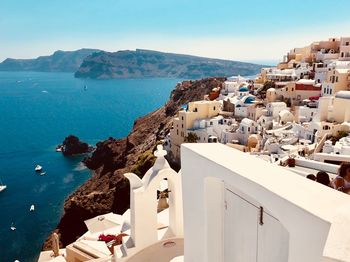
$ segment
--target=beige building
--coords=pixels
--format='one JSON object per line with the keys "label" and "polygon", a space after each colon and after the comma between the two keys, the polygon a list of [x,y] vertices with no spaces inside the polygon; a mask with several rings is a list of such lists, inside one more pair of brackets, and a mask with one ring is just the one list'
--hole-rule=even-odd
{"label": "beige building", "polygon": [[350,91],[341,91],[337,93],[336,94],[334,99],[332,115],[332,120],[336,121],[337,123],[350,122]]}
{"label": "beige building", "polygon": [[335,95],[337,92],[346,90],[350,90],[350,68],[339,68],[341,69],[333,68],[329,68],[326,79],[322,83],[322,96]]}
{"label": "beige building", "polygon": [[350,37],[342,37],[340,41],[340,53],[339,60],[346,61],[350,61]]}
{"label": "beige building", "polygon": [[198,101],[194,102],[189,102],[187,110],[179,111],[178,115],[173,121],[173,127],[170,131],[170,140],[171,144],[170,146],[172,154],[175,159],[179,159],[180,155],[180,146],[184,141],[187,134],[187,129],[192,129],[194,124],[195,120],[211,118],[217,116],[221,109],[221,103],[218,101]]}
{"label": "beige building", "polygon": [[[285,57],[284,61],[277,66],[281,69],[290,68],[294,68],[302,62],[311,63],[317,61],[323,61],[331,59],[338,59],[340,52],[341,40],[334,38],[329,38],[328,40],[322,41],[314,42],[307,46],[300,48],[295,48],[291,50]],[[350,57],[350,52],[349,55]]]}

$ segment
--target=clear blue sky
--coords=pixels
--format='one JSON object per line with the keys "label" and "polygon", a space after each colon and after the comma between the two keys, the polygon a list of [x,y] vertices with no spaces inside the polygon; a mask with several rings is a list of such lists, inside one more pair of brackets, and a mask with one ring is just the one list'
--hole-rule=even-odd
{"label": "clear blue sky", "polygon": [[49,54],[58,49],[71,50],[87,47],[98,48],[111,51],[126,49],[143,48],[239,60],[277,60],[292,47],[306,45],[313,41],[325,39],[334,36],[350,36],[350,0],[327,1],[297,0],[271,1],[247,0],[243,1],[231,0],[147,0],[25,0],[1,0],[0,9],[0,62],[7,57],[26,58]]}

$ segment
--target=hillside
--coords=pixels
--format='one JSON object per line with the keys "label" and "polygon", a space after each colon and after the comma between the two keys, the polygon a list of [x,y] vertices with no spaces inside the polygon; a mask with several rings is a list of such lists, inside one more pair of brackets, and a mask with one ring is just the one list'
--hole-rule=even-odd
{"label": "hillside", "polygon": [[74,51],[62,51],[60,50],[49,56],[41,56],[37,58],[33,59],[16,59],[8,58],[1,63],[0,64],[0,71],[27,71],[50,72],[75,72],[79,67],[84,59],[85,58],[95,52],[100,52],[96,49],[81,49]]}
{"label": "hillside", "polygon": [[262,65],[235,61],[199,57],[187,55],[176,54],[154,51],[138,49],[135,51],[101,52],[92,54],[85,58],[79,69],[75,74],[76,77],[81,78],[106,79],[111,78],[131,78],[154,77],[170,77],[186,79],[198,79],[208,77],[222,77],[234,75],[253,75],[259,72]]}
{"label": "hillside", "polygon": [[[128,172],[133,172],[141,177],[153,164],[154,158],[152,152],[158,141],[163,140],[171,128],[173,118],[177,113],[183,104],[193,101],[201,99],[215,87],[221,86],[225,79],[221,78],[208,78],[196,81],[186,81],[179,83],[173,91],[167,103],[161,108],[147,115],[136,120],[134,123],[133,129],[126,138],[118,139],[110,138],[107,140],[97,143],[97,147],[91,156],[84,160],[86,166],[93,171],[93,176],[76,190],[73,194],[68,197],[64,205],[64,213],[55,231],[60,234],[61,246],[65,246],[76,240],[76,238],[86,232],[86,227],[83,221],[98,215],[110,212],[122,214],[129,206],[130,201],[129,196],[130,189],[128,181],[123,175]],[[51,249],[51,241],[49,236],[43,247],[44,251]]]}

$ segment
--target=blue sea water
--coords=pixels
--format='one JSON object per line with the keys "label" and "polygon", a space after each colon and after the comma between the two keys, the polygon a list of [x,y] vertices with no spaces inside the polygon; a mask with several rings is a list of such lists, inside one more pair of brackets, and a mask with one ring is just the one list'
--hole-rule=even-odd
{"label": "blue sea water", "polygon": [[[164,105],[169,96],[171,91],[179,80],[175,79],[129,79],[107,80],[87,80],[77,79],[70,73],[8,72],[0,72],[0,178],[8,188],[0,194],[0,261],[4,262],[18,260],[22,262],[37,260],[42,244],[45,239],[56,226],[63,211],[64,199],[80,185],[90,177],[90,172],[80,164],[81,157],[66,158],[55,152],[55,146],[63,141],[67,135],[73,134],[91,145],[110,136],[118,138],[126,136],[131,129],[135,119]],[[33,171],[36,164],[41,164],[46,172],[46,176],[41,176]],[[28,212],[31,204],[35,204],[35,212]],[[15,225],[18,230],[10,231],[11,222]],[[86,84],[88,90],[83,90]]]}

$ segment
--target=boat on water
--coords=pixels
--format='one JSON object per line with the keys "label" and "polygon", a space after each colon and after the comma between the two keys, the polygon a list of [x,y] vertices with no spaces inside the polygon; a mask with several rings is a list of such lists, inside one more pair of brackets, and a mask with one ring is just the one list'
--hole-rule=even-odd
{"label": "boat on water", "polygon": [[58,145],[55,150],[57,151],[55,152],[62,152],[63,148],[63,145]]}
{"label": "boat on water", "polygon": [[46,175],[46,172],[42,172],[41,171],[40,176],[42,176]]}
{"label": "boat on water", "polygon": [[6,185],[0,185],[0,192],[4,191],[7,187]]}
{"label": "boat on water", "polygon": [[32,204],[30,207],[29,211],[32,212],[35,210],[35,206]]}
{"label": "boat on water", "polygon": [[42,170],[42,166],[38,165],[36,165],[35,170],[36,172],[40,172]]}
{"label": "boat on water", "polygon": [[3,184],[1,180],[0,181],[0,192],[4,191],[7,187],[7,186]]}
{"label": "boat on water", "polygon": [[10,230],[11,228],[11,231],[15,231],[16,229],[16,228],[13,222],[11,224]]}

